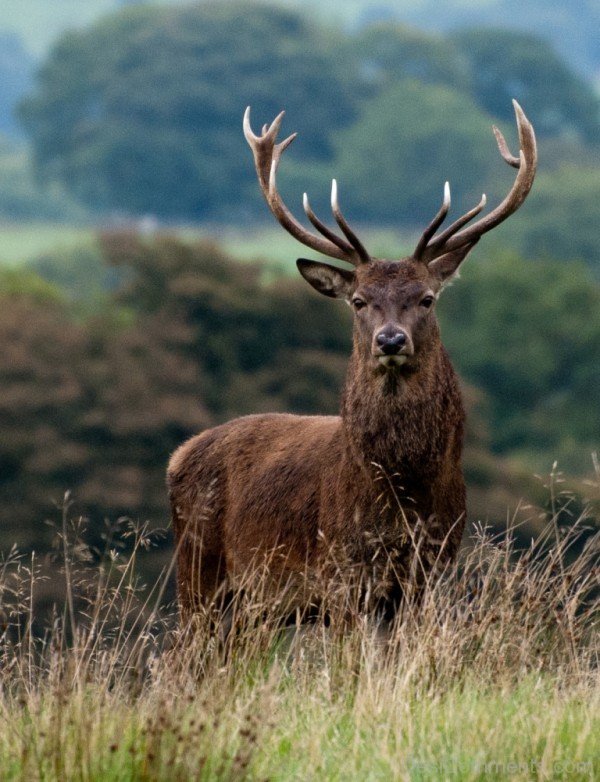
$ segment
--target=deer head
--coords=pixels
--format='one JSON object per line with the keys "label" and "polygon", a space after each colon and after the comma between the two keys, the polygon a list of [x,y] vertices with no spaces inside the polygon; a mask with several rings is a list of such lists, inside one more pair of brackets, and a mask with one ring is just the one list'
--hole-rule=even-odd
{"label": "deer head", "polygon": [[532,187],[537,163],[537,151],[534,130],[518,103],[513,101],[518,129],[520,149],[518,158],[512,155],[500,130],[493,126],[501,157],[519,172],[506,198],[493,210],[475,222],[471,222],[486,206],[485,194],[476,206],[438,233],[450,209],[450,186],[446,181],[442,206],[422,235],[412,255],[396,260],[377,259],[371,256],[343,216],[339,206],[336,179],[332,182],[331,203],[333,214],[343,236],[335,233],[315,215],[305,193],[302,202],[307,218],[320,235],[307,230],[285,206],[277,189],[276,176],[282,154],[295,138],[296,132],[280,142],[276,141],[284,113],[280,113],[270,126],[265,125],[260,136],[254,135],[250,123],[250,107],[246,110],[243,124],[245,137],[253,152],[259,183],[270,210],[285,229],[299,241],[317,252],[351,264],[355,269],[350,270],[319,262],[300,259],[296,263],[302,276],[319,292],[329,297],[345,299],[354,311],[354,349],[378,371],[416,368],[429,347],[440,340],[434,311],[437,298],[481,236],[497,226],[520,207]]}

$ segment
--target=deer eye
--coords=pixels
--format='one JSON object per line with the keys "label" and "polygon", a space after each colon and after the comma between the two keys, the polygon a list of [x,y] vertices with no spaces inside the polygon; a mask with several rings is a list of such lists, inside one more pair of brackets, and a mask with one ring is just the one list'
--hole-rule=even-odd
{"label": "deer eye", "polygon": [[354,297],[352,300],[352,304],[356,310],[359,310],[366,306],[366,302],[362,299],[358,297]]}
{"label": "deer eye", "polygon": [[421,306],[427,309],[431,308],[435,300],[433,296],[432,295],[428,295],[421,300],[420,305]]}

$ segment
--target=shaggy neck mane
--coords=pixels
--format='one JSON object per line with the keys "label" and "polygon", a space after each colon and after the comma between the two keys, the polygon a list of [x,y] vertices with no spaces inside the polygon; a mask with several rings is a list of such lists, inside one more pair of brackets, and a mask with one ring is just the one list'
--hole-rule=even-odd
{"label": "shaggy neck mane", "polygon": [[377,373],[353,351],[342,399],[341,412],[343,426],[351,458],[357,465],[371,473],[379,467],[390,477],[395,476],[412,483],[418,476],[426,478],[432,468],[440,462],[446,443],[443,421],[444,399],[449,392],[444,364],[449,361],[441,345],[438,350],[432,351],[417,369],[409,373],[399,372]]}

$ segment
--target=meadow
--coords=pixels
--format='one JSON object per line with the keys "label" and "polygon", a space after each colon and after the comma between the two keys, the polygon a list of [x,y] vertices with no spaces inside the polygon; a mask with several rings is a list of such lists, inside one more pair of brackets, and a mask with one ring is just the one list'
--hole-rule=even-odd
{"label": "meadow", "polygon": [[[125,521],[103,528],[101,518],[119,516],[113,485],[101,471],[91,485],[101,485],[107,494],[86,497],[78,485],[79,507],[67,502],[53,541],[41,539],[50,529],[15,496],[32,470],[18,474],[6,494],[14,504],[6,514],[4,558],[0,562],[0,778],[4,780],[347,780],[595,780],[600,772],[600,709],[599,644],[600,544],[596,511],[582,499],[598,497],[600,474],[565,484],[556,471],[530,509],[521,506],[505,530],[500,518],[514,498],[528,494],[490,451],[475,411],[466,467],[470,483],[471,519],[494,519],[494,528],[472,525],[457,565],[430,586],[419,610],[409,602],[391,627],[356,607],[354,585],[341,577],[343,612],[330,595],[314,623],[282,629],[280,617],[289,613],[259,591],[239,595],[232,611],[198,616],[192,627],[180,628],[173,599],[174,553],[153,533]],[[80,287],[91,286],[90,268],[100,279],[125,257],[131,271],[124,297],[116,288],[112,309],[137,306],[141,333],[160,334],[151,325],[154,302],[189,325],[201,323],[195,341],[182,343],[196,362],[206,348],[206,334],[214,335],[218,371],[242,366],[235,352],[226,362],[229,322],[237,348],[240,321],[259,345],[264,331],[294,335],[310,311],[317,336],[334,328],[336,312],[315,310],[308,294],[280,275],[295,273],[296,246],[276,229],[221,232],[223,251],[198,241],[205,234],[180,227],[172,237],[96,236],[83,226],[57,230],[40,222],[0,233],[0,253],[6,264],[25,269],[43,254],[60,257],[63,280],[79,268]],[[163,469],[173,436],[158,400],[175,392],[167,371],[165,388],[149,385],[154,375],[136,367],[136,338],[125,362],[126,375],[109,375],[105,420],[117,423],[129,417],[129,394],[123,393],[124,417],[116,416],[112,388],[128,388],[125,378],[139,375],[148,398],[143,401],[137,383],[130,398],[136,406],[158,411],[153,430],[145,418],[140,433],[116,430],[116,444],[92,441],[86,428],[76,441],[88,444],[93,464],[110,463],[112,475],[119,475],[120,458],[146,464],[139,494],[147,503],[151,484],[157,501],[147,507],[128,500],[132,516],[164,520]],[[38,311],[52,313],[48,342],[59,351],[51,366],[78,367],[77,340],[61,342],[76,330],[54,301],[35,300],[23,321],[35,324]],[[481,325],[463,327],[472,301],[499,301],[511,275],[538,273],[519,261],[506,274],[498,258],[493,298],[485,286],[457,306],[458,335],[485,337]],[[40,451],[36,420],[43,422],[51,387],[32,373],[32,383],[43,388],[40,412],[14,418],[33,427],[32,454]],[[384,255],[407,241],[405,236],[373,230],[369,243]],[[247,374],[224,387],[241,387],[253,410],[266,393],[260,385],[253,399]],[[64,415],[66,438],[81,414],[78,400]],[[16,297],[6,297],[7,322],[23,316]],[[82,267],[80,247],[96,248],[99,260]],[[7,550],[15,536],[28,533],[22,553]],[[192,374],[193,398],[180,388],[186,411],[197,395],[198,382]],[[112,329],[109,318],[107,347],[129,332]],[[35,341],[22,354],[39,367]],[[92,506],[88,529],[75,510]],[[162,355],[149,351],[148,366],[161,366]],[[194,310],[197,294],[192,279],[203,296],[201,311]],[[522,289],[540,295],[527,276]],[[98,360],[98,331],[93,331],[94,360]],[[52,493],[66,480],[60,467]],[[469,343],[455,355],[474,355]],[[5,377],[14,379],[9,353]],[[273,305],[277,327],[265,316]],[[48,478],[44,482],[42,500],[48,504]],[[347,324],[340,319],[338,332],[346,338]],[[468,284],[469,270],[452,295]],[[346,344],[327,348],[346,355]],[[291,338],[282,342],[289,361]],[[590,342],[578,325],[587,354]],[[107,366],[122,365],[108,353]],[[186,418],[174,431],[193,426]],[[80,377],[91,376],[84,361]],[[507,323],[518,316],[507,308]],[[327,409],[319,397],[314,409]],[[545,432],[550,418],[539,418]],[[157,443],[146,444],[151,430]]]}
{"label": "meadow", "polygon": [[0,224],[0,267],[11,267],[23,265],[44,255],[68,251],[92,242],[94,235],[93,230],[75,225],[71,226],[58,223],[34,222],[9,222]]}
{"label": "meadow", "polygon": [[[600,778],[600,471],[596,456],[600,433],[600,318],[598,209],[600,199],[598,61],[594,4],[455,0],[442,7],[427,0],[225,2],[76,0],[8,0],[0,25],[0,414],[3,435],[0,466],[0,782],[127,780],[594,780]],[[212,605],[181,627],[174,595],[175,555],[167,514],[164,473],[168,455],[192,433],[256,411],[336,414],[350,350],[350,310],[317,296],[299,279],[294,259],[317,257],[275,226],[263,202],[241,126],[243,108],[250,103],[256,127],[286,107],[285,133],[300,133],[281,170],[281,183],[293,214],[301,214],[301,193],[307,189],[321,218],[334,224],[327,201],[331,176],[339,177],[343,209],[374,256],[395,258],[411,253],[449,178],[457,215],[487,192],[491,209],[505,196],[513,175],[498,157],[490,127],[495,121],[517,152],[511,98],[521,102],[538,133],[540,170],[527,208],[478,247],[462,278],[440,301],[441,334],[463,382],[468,423],[464,461],[470,526],[458,559],[415,600],[410,582],[400,614],[390,623],[364,606],[365,573],[343,564],[307,623],[253,571],[228,605]]]}
{"label": "meadow", "polygon": [[501,538],[475,526],[458,563],[429,586],[419,608],[408,599],[401,614],[388,626],[356,608],[352,580],[339,576],[345,611],[332,601],[312,624],[282,628],[279,619],[286,611],[280,597],[274,603],[256,584],[253,592],[240,593],[225,615],[217,610],[199,614],[190,627],[178,628],[174,605],[164,605],[164,590],[174,569],[171,561],[158,581],[145,587],[138,577],[138,565],[153,541],[147,529],[128,525],[107,531],[102,552],[86,541],[86,531],[66,502],[57,535],[53,575],[64,582],[65,597],[43,631],[36,627],[35,596],[43,572],[34,557],[11,552],[0,568],[3,629],[0,645],[0,766],[3,780],[349,780],[592,780],[598,778],[600,757],[600,697],[598,625],[599,537],[589,529],[586,511],[564,527],[556,506],[569,507],[558,485],[549,487],[553,497],[542,534],[528,549],[518,551],[513,530]]}
{"label": "meadow", "polygon": [[[225,252],[240,261],[254,261],[260,258],[260,262],[280,274],[297,274],[295,264],[290,260],[302,254],[314,259],[320,256],[307,248],[300,247],[296,241],[277,226],[266,225],[245,227],[241,229],[230,226],[217,225],[200,228],[177,224],[167,231],[185,242],[210,241],[218,237],[219,243]],[[99,228],[83,225],[33,221],[0,223],[0,268],[25,266],[45,256],[55,256],[93,245]],[[376,256],[391,257],[410,253],[416,240],[416,234],[375,227],[367,227],[361,230]]]}

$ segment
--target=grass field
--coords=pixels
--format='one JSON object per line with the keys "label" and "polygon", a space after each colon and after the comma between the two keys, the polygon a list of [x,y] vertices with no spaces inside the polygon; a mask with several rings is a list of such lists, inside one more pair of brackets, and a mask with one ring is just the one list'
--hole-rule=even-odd
{"label": "grass field", "polygon": [[[308,249],[283,231],[276,223],[251,230],[235,231],[230,229],[217,231],[209,235],[218,241],[229,254],[241,260],[261,260],[277,271],[296,274],[295,260],[300,257],[323,260],[323,256]],[[397,258],[411,253],[418,238],[388,229],[372,227],[358,230],[361,239],[375,257]],[[202,232],[191,232],[191,236],[207,236]]]}
{"label": "grass field", "polygon": [[93,239],[93,231],[87,228],[49,223],[10,223],[0,225],[0,266],[17,266],[40,257],[45,253],[58,254],[62,251],[71,250],[83,244],[89,244]]}
{"label": "grass field", "polygon": [[[275,224],[270,223],[258,228],[238,230],[226,227],[201,228],[185,227],[169,229],[185,240],[210,239],[218,242],[226,252],[241,260],[258,260],[266,262],[270,266],[284,272],[291,271],[295,273],[295,258],[302,256],[314,258],[322,257],[304,247]],[[36,259],[45,254],[57,254],[91,244],[96,232],[95,228],[49,223],[0,223],[0,266],[18,266]],[[370,250],[375,256],[388,257],[398,257],[411,251],[416,238],[390,230],[370,228],[360,232]]]}
{"label": "grass field", "polygon": [[90,567],[90,550],[65,515],[59,543],[64,555],[52,574],[66,583],[66,601],[41,637],[33,637],[35,594],[40,582],[34,561],[12,554],[0,568],[0,591],[4,620],[0,652],[0,766],[2,780],[595,780],[600,773],[600,701],[598,611],[598,535],[581,546],[585,515],[564,534],[552,517],[538,543],[526,552],[516,552],[510,539],[493,539],[482,529],[474,536],[459,565],[430,585],[418,612],[409,600],[394,624],[386,626],[355,610],[353,582],[340,572],[337,594],[343,602],[329,605],[331,621],[283,631],[276,619],[280,612],[259,588],[239,596],[226,621],[234,628],[226,636],[219,611],[196,616],[192,627],[176,629],[172,609],[159,609],[161,583],[146,598],[136,587],[136,567],[147,533],[138,530],[126,556],[112,538],[103,557]]}
{"label": "grass field", "polygon": [[3,715],[10,723],[1,740],[3,779],[102,780],[230,780],[241,779],[298,780],[470,780],[534,779],[597,780],[600,725],[598,691],[573,687],[563,693],[552,678],[526,677],[520,683],[485,690],[476,682],[465,681],[443,692],[415,687],[389,674],[364,674],[344,685],[332,686],[327,669],[314,678],[302,677],[301,683],[282,666],[273,665],[248,683],[236,682],[226,673],[206,684],[176,682],[187,695],[174,695],[171,681],[163,682],[132,704],[126,694],[95,687],[47,697],[22,710],[11,709]]}

